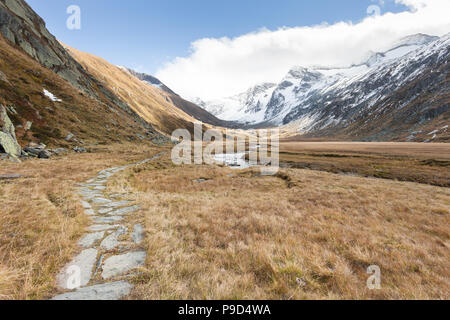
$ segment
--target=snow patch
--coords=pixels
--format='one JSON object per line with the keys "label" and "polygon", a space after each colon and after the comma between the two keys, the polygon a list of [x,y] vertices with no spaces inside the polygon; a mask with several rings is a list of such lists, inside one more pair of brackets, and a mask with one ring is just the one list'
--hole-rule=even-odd
{"label": "snow patch", "polygon": [[48,97],[48,98],[54,102],[62,102],[62,100],[58,98],[50,92],[48,90],[44,89],[43,88],[44,95]]}

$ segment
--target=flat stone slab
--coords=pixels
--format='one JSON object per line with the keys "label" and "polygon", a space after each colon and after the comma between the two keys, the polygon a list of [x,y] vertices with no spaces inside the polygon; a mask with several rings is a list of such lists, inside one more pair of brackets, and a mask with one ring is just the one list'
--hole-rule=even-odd
{"label": "flat stone slab", "polygon": [[92,191],[93,192],[85,191],[81,191],[77,193],[82,196],[84,199],[89,200],[94,199],[92,198],[100,197],[102,194],[100,192],[96,192]]}
{"label": "flat stone slab", "polygon": [[88,248],[92,247],[95,243],[96,242],[104,238],[105,232],[103,231],[100,232],[92,233],[86,235],[80,240],[78,244],[82,247],[84,248]]}
{"label": "flat stone slab", "polygon": [[84,209],[92,209],[92,206],[86,201],[81,201],[81,203]]}
{"label": "flat stone slab", "polygon": [[110,212],[114,209],[110,208],[104,208],[99,210],[98,209],[99,214],[105,214]]}
{"label": "flat stone slab", "polygon": [[132,239],[135,244],[141,244],[144,238],[144,232],[143,228],[141,224],[138,224],[134,226],[132,235]]}
{"label": "flat stone slab", "polygon": [[146,251],[138,251],[136,252],[132,252],[121,255],[113,256],[106,260],[103,266],[103,270],[102,275],[103,279],[108,279],[117,276],[121,275],[131,270],[141,266],[144,266],[146,257]]}
{"label": "flat stone slab", "polygon": [[95,211],[92,209],[87,209],[83,212],[85,212],[85,214],[91,216],[95,215]]}
{"label": "flat stone slab", "polygon": [[90,227],[89,226],[89,230],[94,232],[105,231],[119,228],[121,226],[119,225],[105,225],[101,224],[103,225],[94,225]]}
{"label": "flat stone slab", "polygon": [[122,216],[111,216],[109,217],[99,217],[94,219],[94,222],[98,224],[106,224],[115,223],[120,221],[124,219],[123,218]]}
{"label": "flat stone slab", "polygon": [[111,201],[111,200],[104,198],[99,197],[91,199],[91,202],[95,204],[101,204],[110,203]]}
{"label": "flat stone slab", "polygon": [[124,200],[123,201],[119,201],[113,202],[106,204],[105,204],[101,206],[105,208],[109,208],[122,207],[128,205],[132,203],[132,201]]}
{"label": "flat stone slab", "polygon": [[98,251],[95,249],[86,249],[79,254],[72,262],[65,267],[58,277],[58,284],[60,288],[65,289],[74,289],[70,286],[74,284],[70,281],[74,278],[74,268],[79,268],[80,283],[79,281],[80,287],[87,285],[91,279],[93,270],[97,259]]}
{"label": "flat stone slab", "polygon": [[140,209],[140,206],[138,205],[134,205],[136,206],[127,207],[115,210],[107,214],[110,215],[125,215],[129,213],[134,212]]}
{"label": "flat stone slab", "polygon": [[118,300],[130,294],[131,290],[133,287],[131,284],[125,281],[119,281],[117,282],[107,283],[79,289],[73,292],[68,293],[56,296],[51,300],[73,300],[77,301],[88,300]]}
{"label": "flat stone slab", "polygon": [[123,235],[127,233],[127,228],[123,227],[121,227],[115,232],[110,235],[103,240],[100,246],[101,249],[109,251],[114,249],[118,247],[119,243],[118,238]]}

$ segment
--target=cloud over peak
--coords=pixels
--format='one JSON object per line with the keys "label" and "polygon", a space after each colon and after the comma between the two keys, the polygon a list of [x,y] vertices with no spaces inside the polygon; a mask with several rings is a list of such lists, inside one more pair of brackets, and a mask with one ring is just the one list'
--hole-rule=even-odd
{"label": "cloud over peak", "polygon": [[197,40],[191,44],[191,54],[187,57],[180,57],[167,64],[157,72],[156,76],[177,92],[186,97],[199,97],[203,99],[209,99],[233,95],[244,91],[249,87],[261,82],[278,82],[294,66],[307,66],[321,65],[344,66],[360,62],[366,57],[368,52],[385,50],[401,37],[419,33],[442,36],[450,31],[450,21],[447,16],[450,11],[450,0],[395,0],[395,2],[408,6],[410,11],[370,16],[357,23],[345,22],[288,28],[280,28],[276,30],[263,29],[234,38],[206,38]]}

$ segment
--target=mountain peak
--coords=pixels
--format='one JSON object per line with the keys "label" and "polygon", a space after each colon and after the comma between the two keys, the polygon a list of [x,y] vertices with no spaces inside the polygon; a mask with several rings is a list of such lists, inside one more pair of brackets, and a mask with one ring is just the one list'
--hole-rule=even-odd
{"label": "mountain peak", "polygon": [[426,34],[418,33],[419,34],[415,34],[404,37],[395,42],[393,48],[397,48],[403,46],[422,45],[426,45],[434,41],[439,39],[439,37],[435,36],[431,36]]}

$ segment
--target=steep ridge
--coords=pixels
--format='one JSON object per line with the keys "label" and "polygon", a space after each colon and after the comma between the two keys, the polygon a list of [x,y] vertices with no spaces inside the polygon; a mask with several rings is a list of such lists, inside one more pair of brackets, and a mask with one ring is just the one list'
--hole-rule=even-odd
{"label": "steep ridge", "polygon": [[[125,103],[107,89],[70,56],[67,52],[48,31],[43,20],[22,0],[0,0],[0,103],[6,106],[8,115],[16,129],[17,138],[22,145],[28,142],[43,142],[48,144],[73,146],[75,140],[79,143],[92,140],[98,142],[134,140],[147,134],[158,135],[148,123],[144,121]],[[64,139],[69,135],[77,137],[70,142]]]}
{"label": "steep ridge", "polygon": [[71,57],[53,35],[46,29],[45,22],[22,0],[0,0],[0,30],[4,37],[10,41],[13,45],[19,47],[31,57],[45,67],[51,70],[67,81],[74,87],[94,98],[101,99],[105,97],[113,103],[127,110],[127,106],[120,101],[110,92],[106,90]]}
{"label": "steep ridge", "polygon": [[18,47],[13,47],[9,41],[0,34],[0,72],[2,76],[0,80],[0,104],[6,107],[7,114],[15,127],[15,133],[19,142],[24,146],[30,142],[39,142],[64,147],[73,146],[73,143],[64,140],[69,134],[73,134],[79,142],[107,142],[137,139],[137,134],[145,135],[145,133],[152,130],[150,126],[146,124],[134,113],[129,113],[111,102],[99,92],[100,99],[95,99],[80,91],[75,89],[72,85],[50,70],[41,65]]}
{"label": "steep ridge", "polygon": [[186,100],[177,94],[158,79],[155,77],[144,73],[140,73],[130,69],[126,69],[133,75],[142,81],[155,87],[161,90],[167,94],[167,96],[174,106],[175,106],[187,114],[196,119],[205,123],[216,126],[229,127],[235,126],[235,124],[231,122],[224,121],[219,119],[194,103]]}

